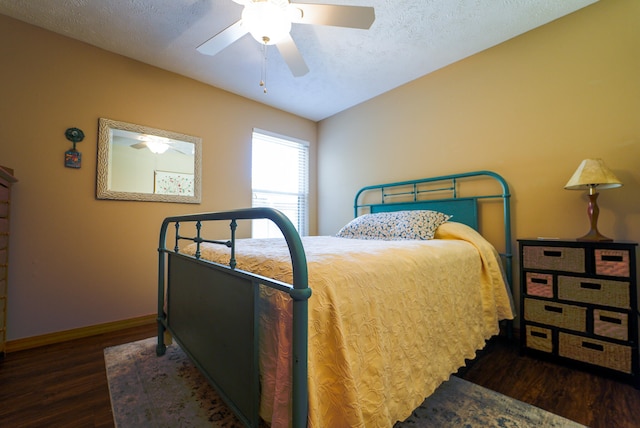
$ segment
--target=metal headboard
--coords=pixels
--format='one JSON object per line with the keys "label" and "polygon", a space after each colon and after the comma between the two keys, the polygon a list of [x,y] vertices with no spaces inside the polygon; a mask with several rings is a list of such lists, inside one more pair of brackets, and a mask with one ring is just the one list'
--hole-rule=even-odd
{"label": "metal headboard", "polygon": [[[429,178],[367,186],[358,191],[354,200],[354,217],[366,212],[372,213],[405,210],[413,210],[426,209],[439,211],[453,216],[456,222],[460,222],[480,231],[480,226],[478,218],[478,204],[480,200],[501,200],[503,205],[504,243],[504,253],[500,253],[504,259],[506,275],[510,286],[513,287],[512,274],[512,250],[510,204],[510,197],[508,185],[504,179],[495,172],[487,171],[470,172]],[[502,192],[460,197],[458,188],[461,181],[487,178],[492,179],[500,184]],[[368,199],[374,198],[373,202],[364,201]]]}

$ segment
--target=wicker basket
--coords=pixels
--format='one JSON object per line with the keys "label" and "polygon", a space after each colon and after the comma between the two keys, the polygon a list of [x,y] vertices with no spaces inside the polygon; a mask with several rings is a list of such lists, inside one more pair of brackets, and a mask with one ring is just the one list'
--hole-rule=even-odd
{"label": "wicker basket", "polygon": [[598,340],[576,336],[560,332],[558,343],[559,346],[558,351],[559,355],[565,357],[612,369],[626,373],[631,373],[631,347],[616,344]]}
{"label": "wicker basket", "polygon": [[616,276],[621,277],[629,277],[630,273],[629,255],[629,251],[625,250],[595,249],[594,253],[595,257],[596,273],[600,275]]}
{"label": "wicker basket", "polygon": [[558,247],[530,246],[523,246],[523,262],[524,268],[537,269],[556,270],[570,272],[585,273],[585,250],[582,248]]}
{"label": "wicker basket", "polygon": [[526,272],[526,286],[527,294],[530,295],[544,297],[553,298],[553,275],[549,274],[545,274],[532,272]]}
{"label": "wicker basket", "polygon": [[526,325],[526,346],[529,348],[551,353],[553,349],[552,342],[552,333],[551,329],[544,328],[528,325]]}
{"label": "wicker basket", "polygon": [[630,288],[629,283],[621,281],[607,280],[591,278],[583,278],[567,276],[558,276],[558,296],[560,299],[580,302],[597,304],[627,309],[630,309]]}
{"label": "wicker basket", "polygon": [[628,315],[625,313],[615,312],[598,309],[594,309],[593,313],[594,319],[594,333],[598,335],[617,339],[627,341],[628,339]]}
{"label": "wicker basket", "polygon": [[586,308],[582,307],[534,299],[525,299],[525,307],[524,314],[525,320],[532,321],[581,332],[586,332]]}

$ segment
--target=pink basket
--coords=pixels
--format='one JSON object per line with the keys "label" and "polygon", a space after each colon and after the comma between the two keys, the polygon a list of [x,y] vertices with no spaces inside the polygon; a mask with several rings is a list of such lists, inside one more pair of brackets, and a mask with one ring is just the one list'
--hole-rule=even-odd
{"label": "pink basket", "polygon": [[613,338],[621,340],[628,340],[628,317],[626,313],[623,313],[594,309],[594,333],[601,336]]}
{"label": "pink basket", "polygon": [[629,277],[630,273],[629,258],[629,252],[626,250],[596,249],[595,254],[596,273],[600,275],[616,276],[621,277]]}
{"label": "pink basket", "polygon": [[553,298],[553,276],[550,274],[545,274],[530,272],[526,272],[526,284],[527,294],[535,296]]}

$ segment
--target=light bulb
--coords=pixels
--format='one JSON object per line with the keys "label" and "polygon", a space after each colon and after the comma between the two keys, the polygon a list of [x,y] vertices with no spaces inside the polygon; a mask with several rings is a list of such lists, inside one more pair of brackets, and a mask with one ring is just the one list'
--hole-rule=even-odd
{"label": "light bulb", "polygon": [[161,141],[156,141],[152,140],[146,142],[146,145],[152,153],[159,154],[161,154],[165,152],[169,149],[169,145]]}
{"label": "light bulb", "polygon": [[286,38],[291,29],[291,21],[286,6],[269,1],[253,2],[246,4],[242,13],[242,21],[254,39],[263,44],[271,45],[279,42]]}

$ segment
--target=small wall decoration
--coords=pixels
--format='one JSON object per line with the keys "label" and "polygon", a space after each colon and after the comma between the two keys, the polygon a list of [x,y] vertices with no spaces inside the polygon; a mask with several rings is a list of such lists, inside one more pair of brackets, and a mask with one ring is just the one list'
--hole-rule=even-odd
{"label": "small wall decoration", "polygon": [[84,139],[84,135],[83,131],[77,128],[68,128],[65,132],[65,137],[73,143],[73,148],[65,152],[65,167],[74,168],[81,168],[81,154],[76,148],[76,143],[80,142]]}

